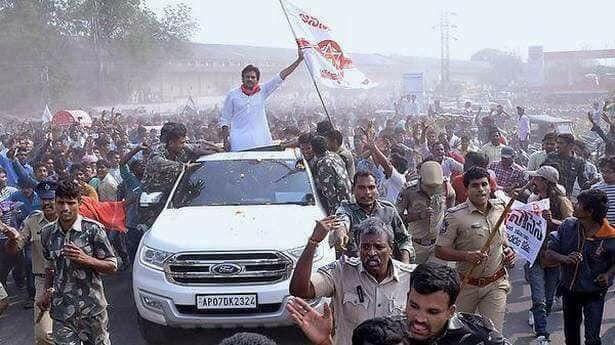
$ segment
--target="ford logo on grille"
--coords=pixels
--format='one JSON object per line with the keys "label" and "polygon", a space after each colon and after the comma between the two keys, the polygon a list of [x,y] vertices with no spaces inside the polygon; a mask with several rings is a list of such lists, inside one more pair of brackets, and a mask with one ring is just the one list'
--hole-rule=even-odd
{"label": "ford logo on grille", "polygon": [[229,263],[224,263],[220,264],[217,264],[211,267],[210,271],[217,274],[228,275],[235,274],[240,272],[242,271],[242,267],[238,265]]}

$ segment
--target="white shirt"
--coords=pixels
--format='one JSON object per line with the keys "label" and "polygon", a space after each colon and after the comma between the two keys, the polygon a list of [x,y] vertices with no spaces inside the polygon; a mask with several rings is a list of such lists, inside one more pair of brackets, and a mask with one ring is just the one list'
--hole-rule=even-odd
{"label": "white shirt", "polygon": [[449,146],[452,150],[461,146],[461,139],[457,136],[454,134],[452,134],[449,140]]}
{"label": "white shirt", "polygon": [[530,121],[528,116],[524,114],[519,118],[518,123],[518,137],[520,141],[526,141],[530,132]]}
{"label": "white shirt", "polygon": [[383,179],[382,184],[382,188],[384,192],[384,200],[388,201],[395,204],[398,196],[406,180],[404,175],[400,173],[394,168],[392,170],[391,177]]}
{"label": "white shirt", "polygon": [[249,149],[257,147],[272,145],[273,143],[265,110],[265,101],[281,84],[283,81],[279,74],[272,79],[261,86],[261,90],[252,96],[248,96],[243,93],[240,87],[232,90],[227,95],[221,113],[220,126],[230,126],[230,143],[232,151],[237,151]]}
{"label": "white shirt", "polygon": [[463,165],[452,158],[450,157],[444,157],[442,162],[441,165],[443,173],[443,177],[448,179],[451,175],[454,172],[463,173]]}
{"label": "white shirt", "polygon": [[533,153],[529,156],[529,160],[527,166],[527,170],[530,171],[534,171],[538,169],[544,162],[545,161],[547,156],[547,152],[543,150],[539,151],[537,151]]}
{"label": "white shirt", "polygon": [[118,182],[109,172],[102,181],[100,181],[97,191],[99,198],[100,202],[117,201],[117,196]]}
{"label": "white shirt", "polygon": [[[597,168],[592,162],[586,160],[585,165],[585,176],[588,181],[590,181],[595,178],[602,181],[602,177]],[[575,179],[575,181],[573,187],[572,197],[575,198],[580,194],[581,190],[581,188],[578,183],[578,179]]]}
{"label": "white shirt", "polygon": [[593,111],[592,118],[594,123],[598,126],[600,126],[602,110],[600,109],[594,109]]}
{"label": "white shirt", "polygon": [[419,105],[415,101],[403,99],[401,102],[401,110],[404,116],[418,116],[420,112]]}

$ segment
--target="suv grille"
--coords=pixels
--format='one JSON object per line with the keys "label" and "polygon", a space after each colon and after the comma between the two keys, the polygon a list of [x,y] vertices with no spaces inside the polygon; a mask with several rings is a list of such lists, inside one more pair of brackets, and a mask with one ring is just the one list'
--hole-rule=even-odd
{"label": "suv grille", "polygon": [[281,281],[289,278],[293,265],[291,260],[279,252],[206,252],[204,253],[182,253],[174,255],[165,263],[164,270],[169,281],[182,285],[232,284],[263,284]]}

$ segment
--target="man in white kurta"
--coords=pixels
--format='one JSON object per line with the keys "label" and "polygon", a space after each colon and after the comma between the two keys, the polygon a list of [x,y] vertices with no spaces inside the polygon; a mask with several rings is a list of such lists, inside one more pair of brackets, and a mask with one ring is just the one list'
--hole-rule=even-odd
{"label": "man in white kurta", "polygon": [[231,90],[227,95],[221,113],[220,123],[226,148],[232,151],[238,151],[272,145],[273,142],[265,109],[267,99],[297,67],[303,59],[303,55],[300,50],[296,61],[263,85],[259,87],[260,72],[256,67],[249,65],[242,72],[242,86]]}

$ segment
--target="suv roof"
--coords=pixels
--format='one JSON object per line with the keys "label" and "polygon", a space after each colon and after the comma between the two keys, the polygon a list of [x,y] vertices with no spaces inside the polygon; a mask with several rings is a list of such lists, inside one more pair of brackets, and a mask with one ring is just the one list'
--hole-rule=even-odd
{"label": "suv roof", "polygon": [[273,159],[279,159],[277,160],[285,159],[296,160],[302,158],[299,150],[297,149],[288,148],[283,151],[252,151],[230,152],[217,153],[209,155],[202,156],[196,161],[198,162],[232,160],[243,160],[266,159],[266,160]]}

